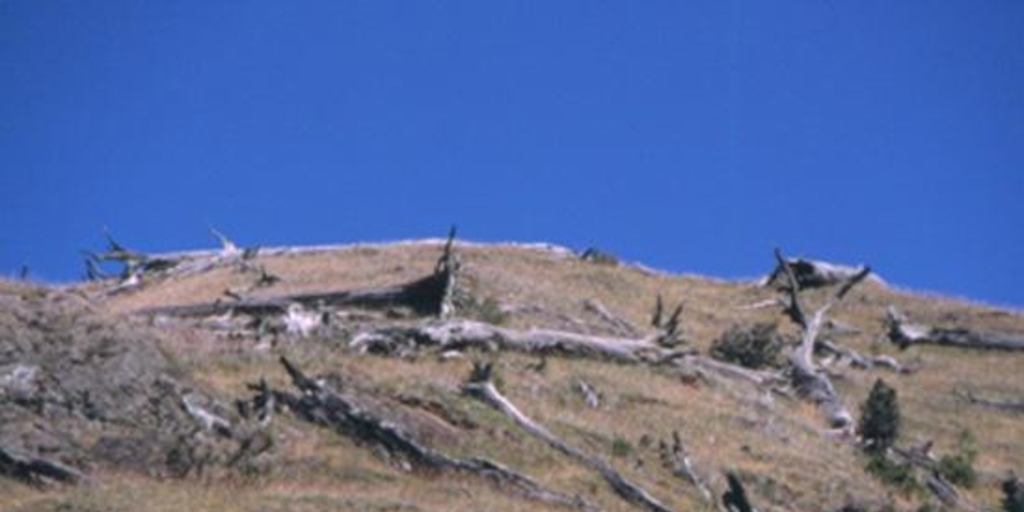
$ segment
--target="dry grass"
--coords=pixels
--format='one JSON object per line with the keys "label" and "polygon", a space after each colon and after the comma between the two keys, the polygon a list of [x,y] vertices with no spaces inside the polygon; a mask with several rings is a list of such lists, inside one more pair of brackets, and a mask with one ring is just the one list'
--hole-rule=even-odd
{"label": "dry grass", "polygon": [[[863,471],[865,460],[849,445],[827,438],[812,406],[768,395],[740,383],[685,383],[677,376],[647,367],[553,358],[538,372],[537,358],[525,355],[469,353],[465,359],[445,361],[429,356],[409,361],[351,354],[340,349],[345,340],[304,340],[259,355],[201,332],[183,329],[172,333],[170,345],[200,381],[227,397],[244,395],[244,384],[264,377],[281,386],[286,384],[274,357],[284,352],[312,371],[344,373],[382,395],[434,400],[473,425],[452,425],[432,412],[417,409],[451,433],[434,437],[434,444],[452,453],[493,458],[562,491],[580,495],[609,510],[625,509],[598,477],[523,433],[501,415],[458,393],[473,359],[496,359],[502,391],[526,412],[574,445],[600,455],[678,510],[699,508],[699,494],[661,467],[656,446],[679,430],[698,467],[722,490],[724,468],[740,471],[763,510],[828,510],[851,496],[883,498],[892,492]],[[240,482],[155,481],[123,474],[93,486],[42,493],[0,480],[0,510],[546,510],[475,479],[410,474],[387,464],[370,450],[324,430],[282,418],[277,425],[282,461],[272,474]],[[902,353],[882,340],[884,309],[893,303],[917,321],[1024,333],[1024,317],[1016,313],[941,298],[914,296],[869,283],[854,291],[832,316],[863,331],[837,341],[861,352],[890,354],[902,359],[921,358],[923,370],[901,377],[882,371],[841,370],[838,389],[855,411],[879,376],[897,389],[905,421],[902,438],[907,444],[934,439],[937,454],[951,451],[961,430],[971,429],[977,441],[982,482],[971,495],[983,505],[996,506],[995,479],[1011,468],[1024,471],[1024,419],[957,402],[951,391],[960,386],[1006,395],[1024,396],[1024,355],[970,352],[920,346]],[[714,339],[733,324],[778,321],[783,334],[796,332],[775,309],[746,310],[741,307],[772,298],[774,293],[751,284],[652,274],[633,268],[591,264],[555,252],[498,246],[463,248],[467,286],[477,298],[492,297],[505,306],[537,306],[544,311],[512,314],[506,325],[560,327],[559,315],[599,326],[602,322],[582,307],[585,300],[595,300],[644,331],[658,293],[670,304],[685,303],[684,327],[692,346],[705,353]],[[433,245],[399,245],[261,258],[260,263],[285,280],[261,295],[379,287],[409,281],[430,272],[440,249]],[[243,288],[253,277],[231,269],[164,282],[95,303],[111,319],[146,307],[214,301],[228,288]],[[582,379],[603,395],[599,409],[589,409],[575,387]],[[806,294],[811,308],[825,299],[824,291]],[[20,293],[19,284],[1,283],[0,293]]]}

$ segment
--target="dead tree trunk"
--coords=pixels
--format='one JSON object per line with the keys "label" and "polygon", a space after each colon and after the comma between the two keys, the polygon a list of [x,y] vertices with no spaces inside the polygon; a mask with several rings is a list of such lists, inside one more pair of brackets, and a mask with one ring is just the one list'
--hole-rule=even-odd
{"label": "dead tree trunk", "polygon": [[595,456],[590,455],[564,442],[543,426],[537,423],[523,413],[496,389],[490,380],[491,365],[475,366],[472,375],[463,388],[466,393],[479,399],[503,413],[527,432],[543,441],[553,448],[599,473],[619,496],[630,503],[653,512],[671,512],[671,510],[643,489],[620,474],[607,462]]}
{"label": "dead tree trunk", "polygon": [[894,307],[890,306],[887,313],[889,340],[904,350],[913,345],[930,344],[968,349],[1011,351],[1024,351],[1024,334],[973,331],[965,328],[948,328],[910,323],[907,318]]}
{"label": "dead tree trunk", "polygon": [[877,367],[882,367],[887,368],[899,374],[908,374],[919,370],[920,364],[904,364],[890,356],[867,356],[848,348],[840,346],[826,340],[819,340],[816,344],[816,349],[824,351],[846,359],[855,367],[865,369],[871,369]]}
{"label": "dead tree trunk", "polygon": [[474,347],[511,350],[539,354],[552,354],[603,359],[634,363],[646,360],[661,360],[673,353],[656,345],[653,338],[628,339],[592,336],[570,332],[541,329],[521,331],[468,320],[455,320],[409,327],[398,327],[373,330],[356,335],[350,343],[351,348],[361,351],[389,354],[394,353],[406,353],[425,346],[437,347],[442,350],[457,350]]}
{"label": "dead tree trunk", "polygon": [[789,263],[784,259],[780,250],[776,249],[775,256],[788,281],[789,302],[786,308],[787,315],[804,330],[802,342],[789,358],[794,388],[802,395],[818,404],[822,409],[830,425],[834,428],[847,429],[853,424],[852,416],[836,392],[832,382],[813,360],[813,351],[827,314],[847,293],[870,273],[870,268],[866,267],[844,281],[833,296],[808,319],[800,300],[800,285]]}
{"label": "dead tree trunk", "polygon": [[978,405],[1006,412],[1024,413],[1024,400],[998,400],[976,396],[974,393],[968,390],[954,390],[954,395],[958,398],[969,403]]}
{"label": "dead tree trunk", "polygon": [[335,430],[340,433],[381,447],[392,456],[404,459],[416,468],[432,471],[452,471],[479,476],[493,482],[500,488],[512,490],[530,499],[591,512],[598,512],[597,508],[576,496],[571,496],[546,488],[530,478],[489,460],[478,458],[455,458],[434,450],[418,442],[401,425],[381,417],[361,406],[357,399],[329,388],[325,383],[307,376],[283,356],[280,361],[302,395],[296,396],[283,392],[275,392],[276,401],[283,404],[299,417]]}
{"label": "dead tree trunk", "polygon": [[[395,308],[407,308],[420,315],[447,317],[454,313],[454,300],[458,276],[461,265],[453,251],[454,227],[432,274],[412,282],[392,287],[361,291],[342,291],[284,295],[266,298],[246,299],[231,302],[219,301],[181,306],[170,306],[150,308],[138,311],[142,314],[182,317],[204,317],[224,314],[230,312],[255,316],[261,316],[285,313],[289,306],[296,303],[306,308],[359,308],[373,310],[381,310]],[[266,279],[278,280],[277,276],[270,276]]]}

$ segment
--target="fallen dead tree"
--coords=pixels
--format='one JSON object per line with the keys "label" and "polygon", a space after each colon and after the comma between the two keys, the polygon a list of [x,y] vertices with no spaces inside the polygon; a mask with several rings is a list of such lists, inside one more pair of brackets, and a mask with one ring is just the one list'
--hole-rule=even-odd
{"label": "fallen dead tree", "polygon": [[914,345],[929,344],[968,349],[1009,351],[1024,351],[1024,334],[1018,334],[976,331],[964,328],[950,328],[911,323],[907,318],[894,307],[890,306],[887,312],[888,334],[890,341],[903,349]]}
{"label": "fallen dead tree", "polygon": [[477,398],[498,410],[531,435],[540,439],[553,448],[599,473],[617,494],[626,501],[641,508],[655,512],[672,512],[669,508],[651,495],[637,484],[627,479],[619,473],[608,463],[600,458],[586,453],[568,444],[521,412],[517,407],[497,390],[491,381],[491,364],[477,364],[474,368],[469,380],[463,387],[466,393]]}
{"label": "fallen dead tree", "polygon": [[160,254],[153,255],[129,249],[117,241],[109,232],[105,232],[108,244],[106,250],[101,252],[84,251],[87,278],[96,281],[108,279],[112,275],[102,267],[107,264],[117,264],[121,266],[117,272],[118,284],[108,292],[117,293],[132,290],[142,285],[144,278],[154,278],[179,277],[185,275],[204,272],[220,266],[240,264],[244,265],[258,254],[258,249],[241,249],[230,239],[212,227],[211,232],[221,245],[221,249],[214,251],[200,251]]}
{"label": "fallen dead tree", "polygon": [[959,399],[971,404],[975,404],[997,410],[1008,412],[1024,413],[1024,400],[999,400],[976,396],[972,391],[956,389],[953,394]]}
{"label": "fallen dead tree", "polygon": [[511,490],[533,500],[594,512],[598,509],[577,496],[571,496],[546,488],[530,478],[492,461],[480,458],[458,458],[449,456],[420,443],[401,424],[379,414],[364,405],[365,400],[351,392],[332,389],[323,379],[312,379],[283,356],[280,361],[300,394],[296,395],[282,391],[273,392],[276,401],[282,404],[302,419],[330,428],[342,434],[380,447],[391,457],[404,461],[412,468],[428,471],[450,471],[474,475],[491,481],[500,488]]}
{"label": "fallen dead tree", "polygon": [[432,274],[409,283],[385,288],[360,291],[341,291],[283,295],[264,298],[245,298],[235,301],[217,301],[190,305],[158,307],[141,310],[140,314],[182,317],[206,317],[228,313],[242,314],[260,317],[270,315],[286,313],[289,307],[296,304],[309,309],[325,309],[358,308],[374,310],[384,310],[398,308],[407,308],[417,315],[438,316],[444,318],[450,316],[455,309],[454,300],[458,275],[461,265],[453,250],[455,232],[454,227]]}
{"label": "fallen dead tree", "polygon": [[878,367],[886,368],[898,374],[909,374],[917,371],[920,367],[919,363],[912,362],[909,364],[905,364],[890,356],[882,355],[872,356],[864,355],[846,347],[839,346],[832,342],[827,340],[820,340],[816,342],[816,350],[823,351],[846,360],[854,367],[864,369],[872,369]]}
{"label": "fallen dead tree", "polygon": [[958,491],[956,487],[939,472],[939,462],[929,453],[930,443],[927,443],[924,449],[916,448],[905,449],[893,446],[885,456],[897,463],[903,462],[925,471],[924,483],[933,496],[946,506],[969,512],[982,512],[980,508],[974,505]]}
{"label": "fallen dead tree", "polygon": [[799,346],[789,357],[792,384],[799,394],[818,404],[823,411],[829,423],[833,428],[846,429],[852,425],[852,415],[843,403],[826,373],[822,371],[813,359],[813,353],[818,340],[819,334],[825,323],[828,312],[848,294],[852,288],[868,276],[871,268],[865,267],[843,281],[829,300],[808,317],[802,305],[800,296],[801,286],[794,271],[777,248],[775,252],[776,259],[788,282],[787,288],[789,299],[785,312],[790,319],[804,330],[803,337]]}
{"label": "fallen dead tree", "polygon": [[442,351],[476,348],[517,351],[530,353],[604,359],[630,363],[661,360],[674,353],[655,344],[656,336],[639,339],[628,339],[587,335],[572,332],[541,329],[522,331],[469,320],[451,320],[411,326],[386,327],[358,333],[350,343],[350,347],[358,351],[385,354],[407,355],[426,347],[434,347]]}
{"label": "fallen dead tree", "polygon": [[357,351],[404,357],[415,355],[427,347],[442,352],[475,348],[485,350],[507,350],[546,356],[560,356],[607,360],[629,364],[649,364],[661,367],[690,367],[730,380],[743,380],[757,386],[767,386],[780,383],[783,379],[777,372],[754,370],[724,362],[686,350],[669,349],[664,346],[667,340],[673,339],[674,331],[663,331],[636,339],[595,336],[571,332],[546,329],[517,330],[469,320],[430,321],[419,325],[378,328],[358,333],[350,340],[350,348]]}

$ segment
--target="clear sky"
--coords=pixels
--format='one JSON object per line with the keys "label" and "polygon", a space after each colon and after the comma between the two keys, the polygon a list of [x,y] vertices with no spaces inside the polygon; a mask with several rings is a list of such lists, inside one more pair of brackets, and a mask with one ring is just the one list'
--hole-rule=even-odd
{"label": "clear sky", "polygon": [[790,254],[872,265],[885,278],[900,285],[1009,305],[1024,306],[1024,2],[1017,0],[821,0],[778,2],[727,0],[612,2],[574,1],[160,1],[0,0],[0,274],[14,275],[24,263],[38,279],[65,281],[82,275],[80,249],[101,247],[103,225],[135,249],[155,251],[214,246],[207,227],[214,225],[245,245],[308,244],[443,236],[451,222],[470,240],[550,241],[579,249],[592,246],[659,268],[729,277],[752,277],[770,269],[776,244]]}

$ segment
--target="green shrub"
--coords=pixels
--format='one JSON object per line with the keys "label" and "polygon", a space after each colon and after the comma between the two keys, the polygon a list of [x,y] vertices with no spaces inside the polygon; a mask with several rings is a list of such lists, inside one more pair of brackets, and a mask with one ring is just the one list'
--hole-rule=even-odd
{"label": "green shrub", "polygon": [[906,494],[920,491],[921,487],[915,476],[911,463],[896,463],[887,458],[884,453],[875,453],[870,456],[869,461],[866,467],[866,471],[873,475],[886,484],[894,487]]}
{"label": "green shrub", "polygon": [[617,436],[613,439],[612,446],[612,455],[615,457],[628,457],[633,451],[633,447],[629,441],[621,437]]}
{"label": "green shrub", "polygon": [[975,485],[978,477],[974,465],[977,454],[976,444],[972,433],[965,429],[959,435],[956,453],[941,457],[938,468],[939,474],[947,480],[954,484],[969,488]]}
{"label": "green shrub", "polygon": [[601,265],[618,266],[620,262],[617,257],[594,247],[590,247],[583,252],[579,257],[584,261]]}
{"label": "green shrub", "polygon": [[940,460],[938,470],[939,474],[952,483],[961,486],[969,488],[973,487],[977,480],[977,474],[974,468],[971,460],[960,454],[943,456]]}
{"label": "green shrub", "polygon": [[776,366],[785,343],[781,336],[777,335],[775,323],[759,323],[749,327],[733,326],[713,342],[710,352],[711,356],[717,359],[738,364],[747,368],[758,369],[771,366]]}
{"label": "green shrub", "polygon": [[875,383],[865,403],[861,407],[861,419],[859,425],[859,430],[865,442],[865,450],[872,453],[884,454],[898,437],[900,425],[900,416],[896,391],[879,378]]}

